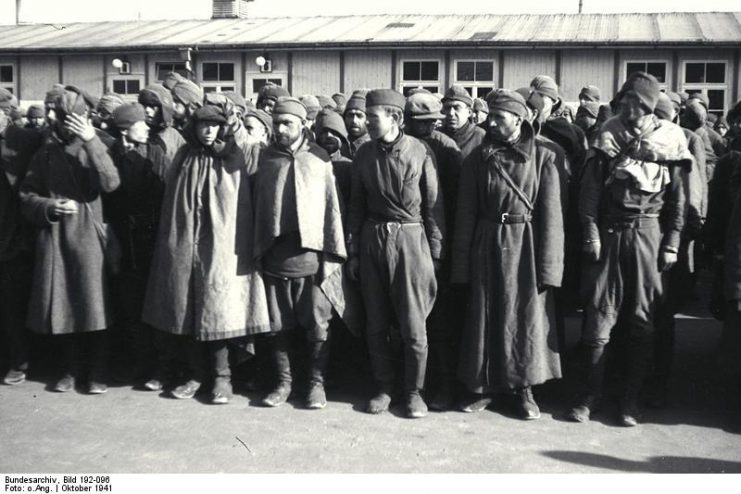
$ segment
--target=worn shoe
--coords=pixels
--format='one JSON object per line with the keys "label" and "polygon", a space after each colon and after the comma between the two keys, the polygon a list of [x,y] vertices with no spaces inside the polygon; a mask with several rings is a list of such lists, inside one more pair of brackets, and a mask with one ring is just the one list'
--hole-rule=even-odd
{"label": "worn shoe", "polygon": [[108,388],[106,384],[93,381],[92,380],[89,384],[88,389],[88,393],[96,395],[97,394],[102,394],[106,393]]}
{"label": "worn shoe", "polygon": [[374,414],[379,414],[387,411],[391,402],[391,396],[387,393],[382,391],[370,400],[367,405],[366,409],[367,413]]}
{"label": "worn shoe", "polygon": [[541,414],[538,406],[534,398],[531,387],[530,386],[516,390],[516,394],[518,399],[518,412],[521,418],[525,420],[535,420],[540,418]]}
{"label": "worn shoe", "polygon": [[429,408],[433,410],[440,411],[444,411],[448,410],[452,407],[453,403],[453,399],[452,392],[449,386],[443,385],[434,396],[433,398],[429,403]]}
{"label": "worn shoe", "polygon": [[566,415],[566,419],[573,422],[585,423],[589,421],[592,413],[596,412],[599,399],[589,395],[581,399],[578,405],[571,409]]}
{"label": "worn shoe", "polygon": [[67,392],[74,390],[75,386],[75,378],[71,375],[67,374],[57,381],[53,388],[53,391],[62,393]]}
{"label": "worn shoe", "polygon": [[6,374],[3,379],[3,383],[7,385],[15,385],[22,384],[26,379],[26,375],[24,371],[20,370],[10,369]]}
{"label": "worn shoe", "polygon": [[279,406],[287,401],[290,395],[291,391],[291,384],[286,382],[280,382],[274,391],[262,400],[262,404],[269,407],[275,407]]}
{"label": "worn shoe", "polygon": [[406,400],[406,413],[408,418],[422,418],[428,415],[428,408],[426,404],[418,391],[411,391],[407,393]]}
{"label": "worn shoe", "polygon": [[619,421],[622,426],[627,427],[634,427],[638,425],[640,416],[640,412],[635,401],[631,400],[626,401],[621,401],[620,406],[620,412]]}
{"label": "worn shoe", "polygon": [[482,411],[488,407],[492,402],[492,398],[484,395],[476,394],[460,404],[459,410],[465,413],[477,413]]}
{"label": "worn shoe", "polygon": [[217,377],[212,391],[211,404],[227,404],[231,399],[233,395],[232,385],[229,378],[221,378]]}
{"label": "worn shoe", "polygon": [[200,382],[193,380],[189,380],[188,382],[175,388],[171,393],[174,398],[179,399],[192,399],[200,388],[201,384]]}
{"label": "worn shoe", "polygon": [[162,381],[156,378],[153,378],[146,381],[143,386],[146,390],[155,392],[162,391],[164,387]]}
{"label": "worn shoe", "polygon": [[306,401],[306,405],[308,409],[322,409],[326,407],[327,403],[326,399],[326,395],[323,384],[319,383],[316,383],[311,385]]}

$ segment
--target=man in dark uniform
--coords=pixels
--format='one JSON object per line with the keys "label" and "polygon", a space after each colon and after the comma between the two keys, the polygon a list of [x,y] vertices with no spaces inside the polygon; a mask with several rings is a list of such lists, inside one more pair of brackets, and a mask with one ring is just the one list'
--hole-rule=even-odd
{"label": "man in dark uniform", "polygon": [[366,90],[356,90],[347,101],[343,115],[347,131],[350,144],[350,151],[353,156],[361,145],[370,140],[366,124],[367,117],[366,114]]}
{"label": "man in dark uniform", "polygon": [[471,151],[481,143],[486,134],[484,130],[476,125],[472,122],[473,110],[473,99],[463,87],[458,85],[453,85],[446,92],[442,100],[443,108],[442,112],[445,117],[443,121],[443,132],[454,140],[461,151],[464,160],[469,155]]}
{"label": "man in dark uniform", "polygon": [[349,277],[360,281],[367,315],[366,334],[373,372],[380,391],[367,405],[368,413],[381,413],[389,408],[394,379],[394,365],[388,338],[392,326],[400,331],[404,352],[404,384],[406,412],[411,419],[427,415],[427,407],[420,394],[424,384],[428,351],[425,321],[433,306],[437,289],[435,273],[443,254],[444,226],[443,206],[434,159],[428,147],[417,139],[407,135],[400,129],[405,101],[404,96],[394,90],[382,89],[369,92],[366,98],[369,131],[372,141],[361,146],[354,158],[350,214],[348,222]]}

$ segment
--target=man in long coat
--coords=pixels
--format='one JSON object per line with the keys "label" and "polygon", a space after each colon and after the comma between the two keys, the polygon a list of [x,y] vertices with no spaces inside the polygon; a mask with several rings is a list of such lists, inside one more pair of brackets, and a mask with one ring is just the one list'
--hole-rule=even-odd
{"label": "man in long coat", "polygon": [[583,227],[585,260],[582,285],[585,307],[585,318],[582,340],[587,350],[586,389],[576,405],[567,415],[571,421],[586,422],[602,396],[605,364],[605,349],[614,327],[628,338],[628,347],[623,356],[627,360],[625,381],[620,400],[620,423],[625,426],[637,426],[639,413],[638,400],[652,352],[657,303],[662,292],[661,272],[666,271],[676,263],[684,221],[685,199],[682,168],[692,162],[686,139],[678,127],[660,120],[653,114],[660,94],[659,85],[654,76],[638,71],[630,76],[616,96],[620,108],[618,116],[611,118],[602,127],[595,154],[585,166],[580,192],[579,214]]}
{"label": "man in long coat", "polygon": [[[224,141],[217,139],[227,118],[216,106],[208,105],[195,111],[186,144],[177,154],[165,181],[166,187],[153,261],[143,311],[143,321],[162,331],[177,335],[183,335],[197,342],[204,342],[211,359],[211,369],[216,376],[210,401],[216,404],[229,403],[232,393],[228,342],[268,331],[270,327],[263,281],[253,262],[253,209],[250,185],[243,153],[232,139]],[[189,380],[171,393],[177,398],[192,398],[206,378],[195,360]]]}
{"label": "man in long coat", "polygon": [[272,332],[272,353],[278,373],[278,385],[263,401],[264,405],[275,407],[286,401],[292,389],[292,373],[289,352],[289,336],[300,329],[309,343],[310,367],[309,391],[306,395],[306,406],[310,409],[325,408],[324,374],[329,354],[329,325],[333,307],[342,315],[344,302],[342,295],[342,264],[346,258],[340,205],[331,162],[326,152],[307,137],[306,122],[306,107],[296,98],[280,98],[272,110],[276,143],[262,150],[255,182],[256,225],[255,232],[255,255],[265,281]]}
{"label": "man in long coat", "polygon": [[20,190],[23,214],[36,226],[36,251],[31,300],[29,306],[27,326],[39,334],[66,335],[59,339],[64,360],[63,376],[54,387],[55,391],[65,392],[74,389],[76,376],[75,355],[86,339],[91,340],[93,362],[90,370],[88,391],[94,394],[105,393],[107,358],[105,330],[110,325],[109,300],[106,284],[108,279],[105,262],[105,228],[103,224],[101,193],[113,191],[120,183],[119,176],[105,146],[97,136],[87,116],[91,108],[83,91],[68,85],[47,100],[48,108],[54,115],[51,134],[45,144],[34,156]]}
{"label": "man in long coat", "polygon": [[351,96],[348,100],[343,113],[343,117],[347,131],[350,145],[350,153],[353,157],[361,145],[370,140],[367,128],[366,101],[367,90],[360,89],[353,92]]}
{"label": "man in long coat", "polygon": [[473,106],[473,99],[463,87],[458,85],[453,85],[446,92],[444,97],[442,98],[443,108],[442,112],[444,116],[442,131],[454,140],[461,151],[464,160],[481,142],[487,133],[483,130],[472,122]]}
{"label": "man in long coat", "polygon": [[404,352],[404,384],[406,413],[409,418],[425,417],[428,409],[420,394],[424,386],[428,348],[425,321],[432,309],[437,289],[435,273],[443,254],[444,228],[443,205],[434,158],[426,145],[417,139],[407,135],[400,129],[405,101],[404,96],[394,90],[381,89],[369,92],[366,98],[369,130],[372,140],[360,147],[354,158],[348,240],[351,259],[348,266],[348,275],[356,281],[359,277],[367,315],[366,335],[374,377],[379,387],[379,393],[368,402],[368,413],[383,413],[390,404],[394,378],[394,364],[388,339],[392,325],[400,331]]}
{"label": "man in long coat", "polygon": [[464,162],[461,172],[452,259],[452,282],[470,285],[471,296],[470,307],[461,343],[460,378],[472,396],[461,405],[464,412],[482,411],[492,400],[488,395],[494,391],[515,391],[519,399],[519,412],[523,419],[536,419],[541,416],[530,387],[561,376],[550,288],[560,286],[563,270],[564,242],[559,155],[543,138],[537,137],[527,119],[528,112],[524,98],[515,91],[498,90],[487,95],[489,132],[482,145],[476,148]]}
{"label": "man in long coat", "polygon": [[139,103],[143,105],[146,113],[146,122],[150,129],[149,146],[159,146],[170,163],[177,152],[185,143],[183,136],[173,127],[174,117],[174,104],[172,94],[165,87],[158,84],[152,84],[141,90],[138,97]]}

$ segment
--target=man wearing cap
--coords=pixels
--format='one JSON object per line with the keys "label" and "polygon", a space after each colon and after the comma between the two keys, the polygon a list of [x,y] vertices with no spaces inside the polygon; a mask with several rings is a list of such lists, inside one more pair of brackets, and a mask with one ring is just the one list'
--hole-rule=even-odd
{"label": "man wearing cap", "polygon": [[348,276],[360,282],[367,315],[366,335],[374,377],[378,386],[378,394],[369,401],[367,408],[368,413],[380,413],[388,409],[394,384],[394,360],[388,339],[392,329],[398,330],[402,340],[404,359],[404,385],[406,413],[409,418],[425,417],[428,409],[420,394],[424,386],[428,350],[425,322],[433,307],[437,290],[435,275],[442,259],[445,228],[443,199],[434,158],[429,148],[421,141],[404,133],[401,129],[405,99],[399,92],[387,88],[369,91],[366,97],[366,109],[369,133],[372,140],[359,148],[353,160],[352,195],[348,223],[348,247],[351,258],[348,262]]}
{"label": "man wearing cap", "polygon": [[491,393],[498,391],[515,392],[520,417],[527,420],[540,418],[540,413],[531,388],[550,379],[561,377],[561,373],[550,288],[560,286],[563,270],[563,215],[558,161],[563,159],[547,140],[537,136],[527,119],[528,111],[524,98],[516,91],[496,90],[487,95],[489,132],[481,145],[474,150],[464,162],[461,172],[453,247],[451,282],[469,286],[471,299],[462,336],[459,376],[471,395],[461,403],[461,411],[480,412],[491,402]]}
{"label": "man wearing cap", "polygon": [[314,140],[314,124],[317,114],[322,108],[318,99],[318,98],[312,95],[304,95],[299,98],[299,100],[305,107],[307,111],[307,115],[305,123],[305,127],[310,138]]}
{"label": "man wearing cap", "polygon": [[340,194],[340,206],[344,218],[348,208],[351,191],[351,178],[352,160],[350,154],[350,146],[347,136],[347,132],[342,117],[335,111],[328,109],[323,109],[317,115],[315,126],[316,143],[328,153],[333,166],[334,174]]}
{"label": "man wearing cap", "polygon": [[651,75],[638,71],[630,76],[616,96],[618,115],[605,122],[601,130],[595,154],[586,165],[580,189],[579,213],[583,228],[583,249],[585,260],[582,273],[585,317],[582,338],[586,351],[586,388],[577,404],[567,415],[571,421],[585,422],[598,405],[602,394],[605,362],[605,345],[610,341],[613,328],[625,337],[628,346],[621,356],[625,359],[626,371],[620,402],[620,423],[625,426],[637,426],[639,416],[638,399],[652,354],[657,303],[662,292],[661,274],[676,263],[684,223],[685,197],[682,168],[690,166],[693,159],[687,147],[687,141],[680,129],[657,118],[654,113],[660,95],[659,82]]}
{"label": "man wearing cap", "polygon": [[[437,274],[438,292],[433,309],[428,319],[428,337],[430,352],[428,363],[428,381],[434,394],[428,405],[434,410],[447,410],[453,403],[455,387],[455,364],[457,360],[458,334],[455,330],[465,316],[459,309],[466,302],[450,287],[450,250],[451,236],[449,235],[444,249],[445,253],[441,268]],[[404,115],[405,119],[405,131],[410,135],[424,141],[432,150],[437,166],[440,187],[443,194],[446,231],[453,232],[458,189],[458,180],[463,159],[459,148],[452,139],[435,129],[436,123],[444,118],[441,112],[443,104],[434,96],[424,89],[407,97]]]}
{"label": "man wearing cap", "polygon": [[709,112],[709,100],[707,96],[700,92],[695,92],[690,95],[687,101],[687,104],[696,103],[702,106],[705,114],[704,123],[707,128],[708,139],[710,142],[714,152],[720,159],[726,152],[725,143],[721,136],[715,130],[713,124],[717,118],[717,116]]}
{"label": "man wearing cap", "polygon": [[463,87],[458,85],[453,85],[446,92],[442,100],[443,108],[442,112],[444,116],[442,131],[454,140],[461,151],[464,160],[470,154],[472,150],[480,144],[486,134],[484,130],[476,126],[472,121],[473,107],[473,99]]}
{"label": "man wearing cap", "polygon": [[174,106],[172,93],[159,84],[152,84],[141,90],[138,97],[138,101],[144,108],[146,115],[146,122],[152,132],[149,139],[150,146],[159,146],[170,163],[177,152],[186,143],[180,132],[173,128]]}
{"label": "man wearing cap", "polygon": [[256,108],[264,111],[269,114],[272,114],[273,108],[280,97],[290,97],[289,92],[281,86],[269,82],[262,87],[259,92],[256,104]]}
{"label": "man wearing cap", "polygon": [[304,402],[309,409],[325,408],[324,376],[329,354],[329,325],[333,307],[341,316],[345,310],[342,288],[342,265],[347,257],[339,201],[331,164],[326,152],[308,138],[305,131],[307,109],[297,98],[284,97],[278,99],[273,109],[275,142],[261,152],[255,183],[255,241],[254,256],[264,277],[271,325],[271,351],[278,373],[278,383],[274,391],[264,398],[263,404],[272,407],[279,406],[287,400],[292,390],[292,373],[289,343],[292,336],[307,340],[309,348],[309,388]]}
{"label": "man wearing cap", "polygon": [[481,127],[485,129],[486,125],[486,121],[488,116],[488,106],[484,100],[480,98],[473,99],[472,114],[472,122],[476,125]]}
{"label": "man wearing cap", "polygon": [[348,100],[344,111],[343,116],[349,139],[351,155],[354,156],[360,146],[366,142],[371,141],[367,129],[366,100],[367,90],[355,90]]}
{"label": "man wearing cap", "polygon": [[46,126],[45,111],[42,105],[31,105],[28,109],[27,114],[27,118],[28,122],[26,126],[28,128],[37,129],[41,129]]}
{"label": "man wearing cap", "polygon": [[587,85],[581,89],[578,98],[581,107],[588,103],[600,103],[600,90],[597,86],[591,85]]}
{"label": "man wearing cap", "polygon": [[256,171],[260,147],[253,142],[250,138],[244,126],[241,116],[245,107],[244,100],[235,93],[230,97],[227,93],[215,92],[205,93],[204,101],[204,105],[208,106],[212,105],[218,108],[220,112],[226,116],[226,121],[221,130],[220,139],[227,140],[233,140],[242,152],[246,166],[247,174],[252,176]]}
{"label": "man wearing cap", "polygon": [[256,109],[250,109],[246,111],[244,120],[245,129],[250,141],[257,143],[262,146],[266,146],[272,142],[273,123],[271,115],[262,110]]}
{"label": "man wearing cap", "polygon": [[113,131],[111,124],[112,114],[116,107],[117,107],[125,103],[119,94],[113,93],[106,93],[99,99],[95,109],[93,122],[96,127],[109,133]]}
{"label": "man wearing cap", "polygon": [[105,265],[107,251],[100,194],[114,190],[119,186],[120,178],[105,146],[98,137],[88,118],[88,113],[93,104],[84,92],[71,85],[47,98],[47,107],[54,116],[51,125],[52,136],[34,156],[20,189],[22,212],[36,226],[36,254],[31,296],[26,326],[36,333],[54,336],[61,348],[63,377],[53,386],[54,391],[65,392],[74,389],[76,376],[75,355],[87,341],[92,347],[92,362],[88,367],[88,392],[98,394],[106,391],[107,346],[106,329],[110,324],[109,299],[107,287],[108,275]]}
{"label": "man wearing cap", "polygon": [[332,99],[336,105],[335,110],[338,114],[342,115],[344,114],[348,98],[346,94],[342,93],[336,93],[332,95]]}
{"label": "man wearing cap", "polygon": [[202,89],[196,84],[188,79],[183,78],[171,88],[172,101],[173,103],[172,110],[172,115],[173,127],[182,133],[191,116],[196,110],[202,106],[204,94]]}
{"label": "man wearing cap", "polygon": [[210,399],[212,404],[226,404],[232,399],[230,352],[236,349],[251,349],[245,339],[270,330],[264,285],[253,261],[254,217],[251,186],[242,151],[232,139],[220,140],[227,117],[219,106],[205,105],[194,112],[191,123],[186,128],[186,144],[177,153],[167,178],[158,232],[143,311],[143,321],[161,331],[185,338],[190,344],[191,366],[188,381],[172,390],[172,396],[181,399],[192,398],[204,383],[206,376],[199,360],[199,350],[204,349],[208,355],[210,375],[215,376]]}
{"label": "man wearing cap", "polygon": [[715,133],[709,129],[706,124],[708,114],[706,105],[703,100],[697,97],[694,98],[690,97],[687,101],[683,112],[680,117],[681,126],[692,131],[701,138],[705,146],[706,162],[706,177],[709,184],[712,182],[714,176],[715,168],[719,158],[725,154],[725,147],[722,142],[721,138],[718,142],[713,135]]}
{"label": "man wearing cap", "polygon": [[593,146],[596,142],[600,127],[598,122],[600,105],[599,102],[587,101],[580,105],[576,112],[575,125],[579,127],[584,133],[589,147]]}

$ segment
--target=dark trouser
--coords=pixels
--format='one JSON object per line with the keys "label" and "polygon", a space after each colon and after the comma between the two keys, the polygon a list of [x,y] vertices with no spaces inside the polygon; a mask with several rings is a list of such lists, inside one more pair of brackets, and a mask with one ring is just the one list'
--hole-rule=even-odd
{"label": "dark trouser", "polygon": [[427,336],[429,344],[428,375],[428,381],[432,378],[436,382],[432,383],[432,387],[436,387],[452,389],[458,364],[459,343],[465,316],[465,306],[467,302],[461,292],[451,289],[450,283],[438,282],[439,289],[433,309],[427,321]]}
{"label": "dark trouser", "polygon": [[424,229],[421,224],[377,223],[367,222],[363,227],[360,258],[361,284],[367,317],[366,335],[374,377],[382,389],[389,390],[393,387],[394,367],[391,346],[389,340],[392,323],[399,330],[403,344],[405,373],[404,378],[404,388],[408,391],[423,389],[424,384],[428,352],[427,336],[425,323],[436,297],[437,287],[432,259]]}
{"label": "dark trouser", "polygon": [[32,257],[24,254],[9,260],[0,262],[0,332],[5,350],[2,358],[7,360],[7,366],[14,370],[26,370],[28,366],[27,333],[25,323],[29,298],[33,264]]}
{"label": "dark trouser", "polygon": [[171,373],[174,373],[174,368],[182,365],[185,370],[186,378],[201,382],[205,381],[205,367],[203,351],[204,347],[202,343],[195,340],[190,336],[176,335],[163,331],[155,330],[153,336],[154,344],[157,350],[157,373],[155,377],[162,379],[169,379]]}
{"label": "dark trouser", "polygon": [[627,346],[625,357],[627,361],[624,399],[636,400],[649,365],[653,344],[656,307],[661,295],[661,275],[658,269],[658,258],[661,236],[658,220],[654,218],[645,218],[612,225],[601,229],[602,251],[599,262],[586,264],[584,270],[585,318],[583,340],[586,350],[588,373],[588,394],[600,396],[604,377],[604,349],[610,338],[610,333],[617,324],[617,331],[626,331]]}
{"label": "dark trouser", "polygon": [[277,332],[271,339],[271,352],[278,375],[278,381],[284,383],[292,383],[292,376],[289,353],[289,339],[293,329],[300,328],[305,329],[310,351],[310,384],[323,384],[329,350],[329,323],[332,316],[332,305],[315,282],[314,276],[292,279],[282,278],[265,274],[264,279],[266,290],[268,306],[272,329]]}
{"label": "dark trouser", "polygon": [[86,374],[89,381],[104,383],[107,379],[109,355],[109,330],[96,331],[53,336],[59,346],[62,358],[62,373],[77,377]]}
{"label": "dark trouser", "polygon": [[229,353],[228,344],[229,340],[219,340],[215,341],[210,341],[206,343],[207,348],[210,355],[212,368],[215,377],[230,379],[231,377],[231,370],[229,362]]}

